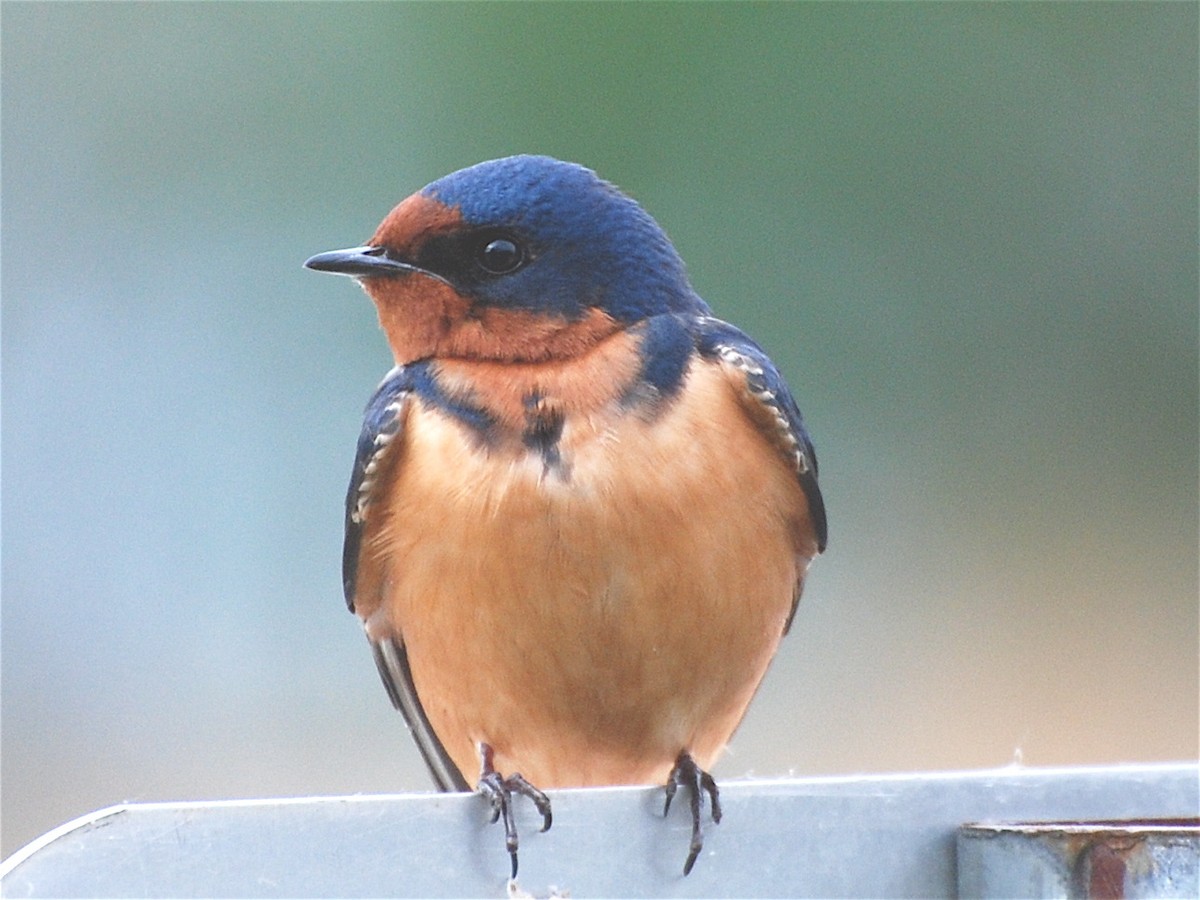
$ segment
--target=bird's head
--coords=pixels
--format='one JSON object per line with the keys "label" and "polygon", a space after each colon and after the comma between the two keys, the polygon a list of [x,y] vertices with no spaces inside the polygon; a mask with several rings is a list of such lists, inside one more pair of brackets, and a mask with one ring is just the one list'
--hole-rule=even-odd
{"label": "bird's head", "polygon": [[662,229],[638,204],[585,167],[540,156],[519,156],[485,162],[445,176],[400,203],[388,215],[365,246],[315,255],[305,263],[310,268],[357,278],[378,308],[380,321],[399,364],[434,357],[526,362],[567,358],[582,353],[620,329],[657,314],[705,310],[688,282],[682,261]]}

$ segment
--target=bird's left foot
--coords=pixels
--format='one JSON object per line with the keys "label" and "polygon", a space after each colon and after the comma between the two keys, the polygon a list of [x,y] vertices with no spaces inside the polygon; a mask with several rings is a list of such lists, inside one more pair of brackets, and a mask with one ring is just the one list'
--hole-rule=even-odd
{"label": "bird's left foot", "polygon": [[689,874],[703,847],[703,834],[701,824],[701,803],[703,793],[708,793],[710,800],[711,816],[714,823],[719,823],[721,818],[718,787],[710,774],[700,769],[688,752],[684,751],[679,754],[665,786],[664,817],[667,813],[678,787],[684,786],[689,794],[690,808],[692,819],[692,834],[689,852],[682,872],[685,876]]}
{"label": "bird's left foot", "polygon": [[488,800],[493,810],[492,824],[503,818],[506,846],[512,862],[511,877],[515,879],[518,869],[518,835],[512,809],[513,794],[522,795],[531,800],[543,818],[542,832],[548,831],[552,823],[551,803],[548,797],[519,774],[515,773],[506,777],[496,771],[493,764],[493,750],[488,744],[480,744],[482,762],[480,777],[476,790]]}

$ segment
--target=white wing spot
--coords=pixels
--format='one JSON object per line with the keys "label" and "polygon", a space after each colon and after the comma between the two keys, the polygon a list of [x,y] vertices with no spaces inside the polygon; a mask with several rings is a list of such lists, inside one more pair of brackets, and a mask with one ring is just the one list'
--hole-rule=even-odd
{"label": "white wing spot", "polygon": [[371,495],[376,485],[376,475],[382,460],[389,450],[398,428],[397,417],[402,411],[410,393],[405,391],[383,409],[392,415],[385,427],[390,430],[381,431],[373,437],[374,450],[363,466],[363,477],[358,486],[353,509],[349,517],[354,524],[360,525],[365,522],[372,499]]}
{"label": "white wing spot", "polygon": [[800,442],[789,424],[786,416],[779,405],[776,393],[764,386],[757,389],[749,383],[750,378],[760,378],[764,373],[763,368],[739,351],[727,345],[717,345],[716,351],[719,358],[747,376],[746,389],[751,396],[771,411],[776,431],[775,437],[791,458],[796,471],[800,474],[809,473],[809,464],[806,453],[800,448]]}

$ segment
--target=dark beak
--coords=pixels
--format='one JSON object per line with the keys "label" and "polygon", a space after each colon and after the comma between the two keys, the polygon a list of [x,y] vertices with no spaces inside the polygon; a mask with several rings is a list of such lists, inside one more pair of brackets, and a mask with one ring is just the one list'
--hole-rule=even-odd
{"label": "dark beak", "polygon": [[310,269],[358,278],[397,277],[416,272],[427,274],[423,269],[389,256],[386,247],[363,246],[317,254],[306,261],[303,265]]}

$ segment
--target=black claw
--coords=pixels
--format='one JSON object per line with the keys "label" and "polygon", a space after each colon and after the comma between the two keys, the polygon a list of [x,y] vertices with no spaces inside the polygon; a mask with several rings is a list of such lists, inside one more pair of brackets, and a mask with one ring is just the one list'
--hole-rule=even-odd
{"label": "black claw", "polygon": [[518,836],[513,813],[512,795],[517,794],[529,798],[543,818],[542,832],[548,830],[552,823],[551,803],[548,797],[519,774],[503,777],[494,769],[492,748],[484,743],[481,747],[482,765],[477,791],[487,799],[492,808],[491,824],[503,818],[506,848],[511,858],[511,877],[515,879],[518,869]]}
{"label": "black claw", "polygon": [[683,786],[687,787],[692,823],[692,834],[688,854],[682,871],[685,876],[690,873],[703,847],[703,834],[701,824],[702,794],[707,793],[710,799],[711,816],[714,823],[719,823],[721,818],[718,787],[710,774],[700,769],[690,755],[685,751],[679,754],[665,786],[664,817],[668,812],[678,787]]}
{"label": "black claw", "polygon": [[719,798],[719,790],[713,777],[708,772],[700,771],[701,779],[701,785],[708,794],[710,798],[710,805],[711,817],[714,823],[719,824],[721,820],[722,814]]}
{"label": "black claw", "polygon": [[663,813],[664,818],[668,814],[678,786],[678,773],[676,768],[671,773],[665,787],[665,799]]}

